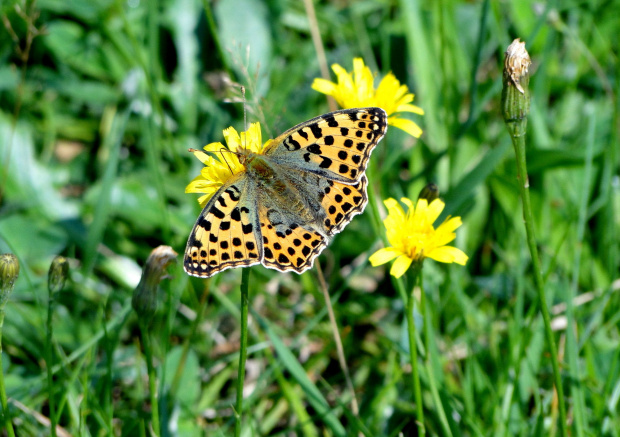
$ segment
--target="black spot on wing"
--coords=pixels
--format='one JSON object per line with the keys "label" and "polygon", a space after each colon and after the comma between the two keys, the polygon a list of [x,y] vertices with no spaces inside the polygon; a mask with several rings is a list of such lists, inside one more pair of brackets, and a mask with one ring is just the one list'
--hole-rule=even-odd
{"label": "black spot on wing", "polygon": [[[223,219],[225,216],[224,212],[219,209],[215,206],[212,206],[209,212],[219,219]],[[220,198],[218,200],[223,198],[223,196],[220,196]]]}
{"label": "black spot on wing", "polygon": [[327,116],[329,117],[325,117],[325,121],[327,122],[329,127],[338,127],[338,123],[335,119],[334,116]]}
{"label": "black spot on wing", "polygon": [[306,150],[311,153],[316,154],[320,154],[322,153],[321,149],[319,145],[315,143],[307,147]]}
{"label": "black spot on wing", "polygon": [[202,243],[200,240],[196,239],[195,234],[192,234],[192,235],[188,244],[188,246],[193,247],[200,248],[202,247]]}
{"label": "black spot on wing", "polygon": [[292,151],[297,150],[301,148],[300,143],[291,137],[293,136],[290,136],[284,140],[284,146],[290,151]]}
{"label": "black spot on wing", "polygon": [[206,220],[204,216],[203,215],[200,219],[200,220],[198,223],[199,226],[205,229],[205,231],[210,231],[211,229],[211,224],[210,222]]}
{"label": "black spot on wing", "polygon": [[312,133],[316,139],[321,138],[322,136],[322,130],[318,125],[318,123],[313,123],[308,126],[311,130]]}
{"label": "black spot on wing", "polygon": [[319,165],[319,167],[324,168],[329,168],[332,164],[332,160],[329,158],[321,155],[322,161]]}
{"label": "black spot on wing", "polygon": [[238,201],[240,198],[241,193],[238,188],[234,187],[230,187],[224,192],[227,193],[230,197],[230,199],[234,201]]}

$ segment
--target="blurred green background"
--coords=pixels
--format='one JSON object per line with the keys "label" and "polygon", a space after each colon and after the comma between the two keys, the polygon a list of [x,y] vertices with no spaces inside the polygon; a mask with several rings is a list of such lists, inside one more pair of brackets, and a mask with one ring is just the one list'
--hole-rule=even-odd
{"label": "blurred green background", "polygon": [[[150,415],[146,374],[135,317],[128,304],[148,253],[162,243],[181,253],[200,210],[196,197],[183,191],[202,166],[187,150],[222,140],[224,127],[244,128],[238,83],[247,87],[247,122],[261,121],[264,139],[329,110],[325,97],[309,87],[320,71],[305,2],[293,0],[1,1],[0,13],[0,252],[12,252],[20,259],[21,275],[7,305],[3,333],[3,362],[10,408],[19,436],[48,435],[45,419],[49,412],[44,353],[47,307],[47,269],[57,253],[71,259],[71,280],[54,307],[55,396],[60,426],[72,435],[144,435]],[[522,38],[532,58],[532,102],[527,143],[531,193],[546,285],[560,355],[571,435],[620,436],[619,234],[620,220],[618,57],[620,1],[503,1],[337,0],[313,2],[327,60],[351,70],[353,57],[360,56],[381,77],[390,71],[413,91],[425,116],[408,116],[425,130],[418,141],[393,128],[375,150],[367,176],[379,197],[415,197],[427,181],[438,183],[448,213],[464,218],[455,244],[471,257],[466,267],[425,262],[425,286],[432,323],[428,330],[434,359],[420,358],[428,435],[447,434],[437,405],[445,410],[452,435],[549,435],[556,432],[557,404],[525,239],[512,146],[500,113],[501,75],[504,51],[514,38]],[[370,268],[366,258],[383,243],[370,207],[338,235],[318,259],[327,279],[361,411],[359,418],[353,416],[315,271],[298,276],[252,266],[250,340],[243,435],[416,435],[402,301],[385,268]],[[162,284],[158,314],[153,324],[164,435],[231,435],[239,339],[239,269],[228,270],[208,282],[186,276],[179,264]],[[428,371],[438,379],[437,393],[428,386]]]}

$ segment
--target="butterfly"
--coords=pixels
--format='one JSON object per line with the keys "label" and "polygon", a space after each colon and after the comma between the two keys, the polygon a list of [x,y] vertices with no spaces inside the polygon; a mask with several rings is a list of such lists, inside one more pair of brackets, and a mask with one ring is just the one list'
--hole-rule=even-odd
{"label": "butterfly", "polygon": [[387,129],[387,114],[382,108],[370,107],[340,110],[322,115],[295,126],[275,138],[260,154],[244,150],[237,153],[244,170],[231,176],[212,196],[197,219],[187,243],[184,258],[184,269],[189,275],[206,278],[230,268],[250,266],[261,263],[266,267],[283,272],[290,271],[301,273],[312,267],[314,260],[328,244],[331,237],[342,230],[355,216],[363,211],[367,203],[365,170],[372,150],[383,137]]}

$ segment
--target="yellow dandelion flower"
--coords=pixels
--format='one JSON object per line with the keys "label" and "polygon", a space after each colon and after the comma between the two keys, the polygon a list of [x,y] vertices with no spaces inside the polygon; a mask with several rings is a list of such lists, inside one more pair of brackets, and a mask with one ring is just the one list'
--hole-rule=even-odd
{"label": "yellow dandelion flower", "polygon": [[400,117],[400,113],[409,112],[423,115],[424,111],[411,103],[414,97],[406,85],[401,84],[391,72],[383,78],[375,90],[374,85],[374,76],[361,58],[355,58],[353,62],[353,72],[349,73],[338,64],[333,64],[332,69],[337,77],[337,83],[320,78],[315,78],[311,88],[317,91],[332,96],[343,109],[375,106],[384,109],[388,115],[388,124],[401,129],[416,138],[420,137],[422,130],[416,123],[408,119]]}
{"label": "yellow dandelion flower", "polygon": [[433,224],[444,209],[445,203],[439,199],[435,199],[429,204],[426,199],[418,199],[415,208],[411,199],[403,198],[400,201],[408,207],[407,213],[395,199],[389,198],[383,202],[388,210],[388,215],[384,221],[386,229],[387,238],[392,247],[383,248],[374,253],[369,259],[370,263],[374,266],[380,265],[396,259],[389,273],[397,278],[403,275],[413,262],[420,262],[425,258],[431,258],[440,262],[465,265],[468,259],[467,255],[459,249],[446,245],[455,239],[456,235],[454,231],[462,224],[461,217],[449,217],[435,229]]}
{"label": "yellow dandelion flower", "polygon": [[262,144],[262,137],[260,123],[251,123],[249,130],[239,134],[232,126],[222,131],[228,148],[224,147],[221,142],[210,143],[204,147],[204,151],[200,150],[190,149],[194,154],[205,166],[201,171],[200,175],[193,179],[187,186],[185,190],[186,193],[205,193],[197,200],[203,208],[215,192],[232,176],[246,170],[239,158],[250,153],[262,154],[266,146],[271,143],[271,139]]}

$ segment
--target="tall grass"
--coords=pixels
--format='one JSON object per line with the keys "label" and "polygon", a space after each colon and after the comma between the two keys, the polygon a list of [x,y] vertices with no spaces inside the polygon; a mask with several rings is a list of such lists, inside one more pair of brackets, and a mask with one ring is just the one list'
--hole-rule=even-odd
{"label": "tall grass", "polygon": [[[570,435],[618,436],[620,428],[619,243],[619,138],[617,1],[567,3],[362,0],[354,2],[313,2],[326,60],[350,68],[352,57],[361,55],[374,71],[392,72],[413,90],[426,115],[415,118],[425,131],[418,141],[392,128],[373,154],[368,172],[372,204],[347,227],[318,259],[325,275],[359,407],[359,417],[350,412],[351,396],[339,363],[320,284],[313,270],[299,276],[252,266],[242,435],[417,435],[404,298],[385,268],[370,268],[367,257],[381,245],[382,198],[415,197],[430,180],[440,187],[447,214],[464,218],[455,243],[471,257],[466,267],[424,263],[424,311],[415,313],[424,422],[428,435],[549,435],[558,433],[558,402],[521,214],[516,167],[500,108],[503,51],[516,36],[524,40],[532,59],[531,106],[526,143],[533,219],[554,338],[557,343]],[[234,81],[248,88],[248,121],[260,121],[269,137],[330,109],[325,98],[309,87],[321,73],[305,4],[286,0],[163,1],[22,2],[13,0],[0,4],[0,253],[15,253],[22,269],[7,306],[2,335],[3,370],[10,415],[17,435],[49,435],[51,405],[59,435],[148,435],[152,409],[147,366],[142,358],[139,323],[129,301],[151,249],[165,243],[180,253],[200,209],[195,198],[183,190],[200,168],[187,149],[222,140],[222,128],[243,128],[243,110]],[[158,309],[149,328],[151,352],[157,379],[161,435],[233,435],[241,320],[240,269],[227,270],[207,282],[186,276],[178,266],[160,288]],[[46,360],[47,270],[58,253],[71,261],[71,279],[54,300],[51,360]],[[53,363],[50,391],[46,363]]]}

